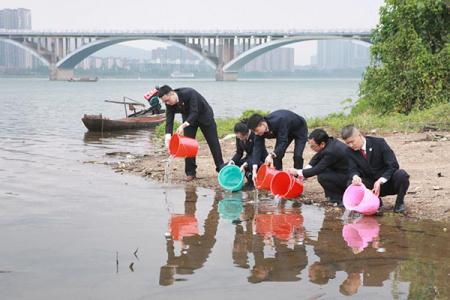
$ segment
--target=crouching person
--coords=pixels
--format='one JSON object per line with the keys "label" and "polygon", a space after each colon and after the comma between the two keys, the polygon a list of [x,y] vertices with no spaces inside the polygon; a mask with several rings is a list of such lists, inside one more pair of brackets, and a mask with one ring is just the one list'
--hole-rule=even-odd
{"label": "crouching person", "polygon": [[394,208],[394,212],[401,213],[405,212],[404,198],[409,187],[409,175],[403,170],[399,168],[399,164],[393,151],[383,138],[362,135],[359,130],[352,125],[348,125],[341,130],[342,138],[348,146],[347,152],[347,156],[349,160],[349,178],[353,184],[359,185],[364,184],[367,188],[372,189],[373,193],[380,197],[387,195],[397,195]]}
{"label": "crouching person", "polygon": [[317,176],[318,181],[324,190],[326,198],[330,201],[339,205],[342,205],[342,197],[346,188],[348,180],[348,159],[346,155],[347,147],[345,144],[334,138],[329,136],[323,129],[316,129],[308,136],[308,143],[311,149],[316,153],[307,166],[303,169],[298,169],[292,168],[288,169],[289,173],[295,176],[297,175],[306,178],[314,176]]}
{"label": "crouching person", "polygon": [[247,180],[250,185],[253,185],[252,172],[252,164],[259,166],[264,163],[264,158],[268,155],[267,151],[264,147],[260,153],[259,157],[254,157],[253,152],[254,145],[255,139],[255,135],[248,127],[245,122],[241,122],[234,125],[234,130],[236,137],[236,151],[234,155],[230,161],[230,163],[239,166],[244,173]]}

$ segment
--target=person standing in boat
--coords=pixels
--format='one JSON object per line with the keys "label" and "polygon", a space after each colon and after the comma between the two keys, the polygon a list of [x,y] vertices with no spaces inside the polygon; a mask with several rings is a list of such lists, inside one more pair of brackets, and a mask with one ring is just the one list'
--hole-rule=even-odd
{"label": "person standing in boat", "polygon": [[[221,148],[218,137],[217,128],[212,108],[201,94],[192,88],[179,88],[174,90],[168,85],[159,87],[158,96],[166,105],[166,113],[165,146],[168,147],[173,132],[174,118],[176,113],[181,113],[183,122],[176,130],[177,134],[184,134],[186,137],[195,138],[198,128],[202,131],[213,157],[217,173],[224,164]],[[196,163],[195,158],[185,158],[185,165],[186,181],[192,181],[196,176]]]}
{"label": "person standing in boat", "polygon": [[144,100],[145,98],[148,102],[150,106],[151,107],[147,110],[152,113],[152,115],[165,113],[165,111],[162,107],[160,100],[157,95],[158,93],[158,87],[155,87],[146,94],[144,96]]}

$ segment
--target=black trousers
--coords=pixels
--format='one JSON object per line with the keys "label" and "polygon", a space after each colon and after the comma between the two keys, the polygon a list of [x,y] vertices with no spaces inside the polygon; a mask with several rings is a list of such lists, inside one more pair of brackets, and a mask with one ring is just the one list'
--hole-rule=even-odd
{"label": "black trousers", "polygon": [[[396,205],[404,204],[404,198],[406,194],[410,184],[409,179],[409,174],[402,169],[400,169],[395,171],[391,178],[385,183],[381,185],[380,192],[380,197],[391,195],[397,195],[396,201]],[[374,179],[362,178],[363,182],[367,188],[372,189],[375,181]]]}
{"label": "black trousers", "polygon": [[[184,134],[186,137],[195,138],[198,128],[201,130],[206,140],[212,154],[216,168],[216,171],[219,172],[224,163],[222,155],[221,148],[218,137],[217,128],[215,121],[214,120],[210,126],[202,125],[190,125],[184,129]],[[195,158],[185,158],[185,171],[186,175],[191,176],[195,176],[197,167]]]}
{"label": "black trousers", "polygon": [[[303,167],[304,160],[303,159],[303,154],[305,146],[307,141],[306,138],[298,138],[294,137],[296,138],[290,138],[288,142],[288,146],[291,144],[294,139],[294,153],[293,157],[294,163],[294,168],[298,169],[302,169]],[[274,159],[274,167],[278,170],[282,170],[282,160],[284,156],[284,152],[283,154],[275,158]]]}
{"label": "black trousers", "polygon": [[331,171],[332,170],[326,170],[318,175],[318,181],[323,188],[325,193],[325,196],[329,198],[332,202],[336,202],[338,203],[342,202],[342,198],[347,186],[348,179],[348,175]]}

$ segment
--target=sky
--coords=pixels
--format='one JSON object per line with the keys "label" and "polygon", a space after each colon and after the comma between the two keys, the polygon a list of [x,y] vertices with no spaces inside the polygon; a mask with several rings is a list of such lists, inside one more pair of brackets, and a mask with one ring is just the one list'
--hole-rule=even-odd
{"label": "sky", "polygon": [[[130,0],[118,2],[109,0],[78,0],[74,1],[36,0],[1,0],[0,9],[24,7],[31,10],[33,29],[74,30],[133,30],[158,29],[207,30],[280,29],[284,30],[291,29],[371,29],[377,24],[379,7],[384,3],[380,0],[244,0],[229,0],[223,1],[207,0],[166,0],[162,1],[146,0]],[[304,42],[293,46],[296,50],[296,64],[303,64],[315,52],[316,42]],[[146,49],[161,45],[151,42],[132,42],[130,45]]]}

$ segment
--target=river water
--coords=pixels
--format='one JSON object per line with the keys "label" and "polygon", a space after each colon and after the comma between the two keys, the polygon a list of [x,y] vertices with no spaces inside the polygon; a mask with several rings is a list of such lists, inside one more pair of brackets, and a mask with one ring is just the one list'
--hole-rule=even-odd
{"label": "river water", "polygon": [[[450,243],[446,224],[429,221],[416,221],[390,214],[381,217],[352,219],[345,225],[339,214],[330,214],[315,206],[292,207],[290,202],[276,205],[272,198],[254,202],[253,192],[227,193],[192,187],[162,185],[134,176],[115,173],[109,165],[155,150],[151,142],[151,132],[143,131],[98,135],[87,133],[80,120],[83,113],[101,113],[113,117],[123,116],[123,107],[104,103],[105,99],[120,100],[123,95],[139,100],[152,85],[167,83],[175,87],[190,86],[199,90],[212,105],[217,116],[238,116],[243,109],[256,108],[267,110],[286,107],[308,117],[317,116],[340,110],[340,100],[356,96],[359,81],[355,79],[299,80],[241,80],[237,82],[219,82],[203,80],[178,81],[132,80],[101,80],[96,83],[51,82],[44,79],[0,79],[0,299],[177,299],[239,299],[246,297],[265,299],[330,299],[354,297],[368,299],[449,299]],[[107,154],[118,151],[131,153],[121,156],[111,156]]]}

